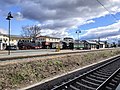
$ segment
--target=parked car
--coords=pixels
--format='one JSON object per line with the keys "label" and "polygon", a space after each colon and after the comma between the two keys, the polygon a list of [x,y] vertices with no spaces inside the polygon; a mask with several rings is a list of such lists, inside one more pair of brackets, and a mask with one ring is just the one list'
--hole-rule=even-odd
{"label": "parked car", "polygon": [[5,50],[17,50],[17,46],[13,45],[15,46],[7,46]]}

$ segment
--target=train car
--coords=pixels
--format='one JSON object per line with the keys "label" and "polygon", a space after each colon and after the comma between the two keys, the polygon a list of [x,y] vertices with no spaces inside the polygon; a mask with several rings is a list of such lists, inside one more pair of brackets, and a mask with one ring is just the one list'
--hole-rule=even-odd
{"label": "train car", "polygon": [[39,49],[43,47],[37,43],[37,44],[33,42],[23,42],[19,41],[18,43],[18,47],[20,50],[33,49]]}

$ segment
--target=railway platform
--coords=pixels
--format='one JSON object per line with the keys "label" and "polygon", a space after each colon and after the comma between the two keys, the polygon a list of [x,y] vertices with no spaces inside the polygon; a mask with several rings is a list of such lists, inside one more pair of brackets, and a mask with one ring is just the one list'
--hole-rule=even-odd
{"label": "railway platform", "polygon": [[66,53],[70,53],[79,52],[92,51],[90,50],[61,50],[58,52],[57,53],[55,49],[39,49],[37,50],[20,50],[10,51],[10,55],[8,55],[8,51],[0,51],[0,60],[3,60],[15,58],[29,57],[36,56],[45,56],[50,55],[60,54],[64,53],[62,54]]}
{"label": "railway platform", "polygon": [[[19,58],[23,58],[37,56],[35,57],[42,56],[55,55],[71,53],[78,53],[87,52],[98,51],[107,50],[111,50],[109,49],[102,49],[88,50],[61,50],[58,52],[56,52],[56,49],[35,49],[31,50],[12,50],[10,51],[10,55],[8,55],[8,51],[7,50],[5,51],[0,51],[0,61],[9,60],[13,58],[14,59]],[[112,51],[112,48],[111,49]]]}

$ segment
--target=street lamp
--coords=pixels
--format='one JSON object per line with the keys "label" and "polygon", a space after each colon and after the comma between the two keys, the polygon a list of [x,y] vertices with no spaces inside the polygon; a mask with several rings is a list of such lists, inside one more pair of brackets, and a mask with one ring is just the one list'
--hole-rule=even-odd
{"label": "street lamp", "polygon": [[5,19],[9,21],[9,27],[8,25],[9,29],[9,33],[8,31],[9,35],[8,34],[9,37],[9,46],[8,51],[8,55],[10,55],[10,22],[11,18],[13,18],[13,16],[11,14],[11,12],[9,12],[7,18]]}
{"label": "street lamp", "polygon": [[82,31],[78,30],[77,29],[76,34],[78,34],[78,49],[79,47],[79,35],[81,32]]}

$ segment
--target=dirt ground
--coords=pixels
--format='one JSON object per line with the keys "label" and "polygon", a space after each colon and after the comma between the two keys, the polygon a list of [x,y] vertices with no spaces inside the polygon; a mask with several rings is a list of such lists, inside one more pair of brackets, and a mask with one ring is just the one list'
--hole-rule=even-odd
{"label": "dirt ground", "polygon": [[53,77],[53,76],[57,75],[74,70],[78,68],[80,68],[93,63],[100,61],[109,57],[114,56],[120,54],[120,50],[119,49],[117,50],[110,50],[100,51],[84,53],[70,54],[63,55],[57,56],[51,56],[43,58],[38,57],[34,58],[30,58],[24,59],[19,60],[7,63],[7,62],[0,64],[0,90],[16,90],[16,89],[25,87],[41,81],[47,78]]}

